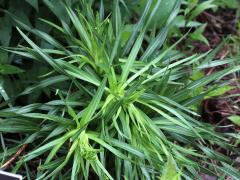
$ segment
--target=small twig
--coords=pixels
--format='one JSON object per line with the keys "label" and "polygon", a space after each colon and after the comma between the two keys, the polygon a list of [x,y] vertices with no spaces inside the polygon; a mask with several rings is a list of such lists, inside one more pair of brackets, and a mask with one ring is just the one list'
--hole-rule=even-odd
{"label": "small twig", "polygon": [[222,23],[226,23],[224,21],[213,15],[205,11],[204,13],[203,11],[203,14],[209,17],[210,17],[210,19],[212,22],[211,17],[213,19],[214,19],[219,22]]}
{"label": "small twig", "polygon": [[20,154],[24,151],[28,144],[23,144],[20,148],[15,154],[12,158],[10,158],[7,162],[2,165],[0,169],[6,169],[17,159]]}
{"label": "small twig", "polygon": [[209,75],[213,73],[215,69],[213,66],[212,68],[210,68],[206,74],[207,75]]}
{"label": "small twig", "polygon": [[226,55],[228,55],[230,51],[229,50],[224,48],[224,50],[223,48],[219,54],[219,59],[222,60],[226,57],[228,56]]}

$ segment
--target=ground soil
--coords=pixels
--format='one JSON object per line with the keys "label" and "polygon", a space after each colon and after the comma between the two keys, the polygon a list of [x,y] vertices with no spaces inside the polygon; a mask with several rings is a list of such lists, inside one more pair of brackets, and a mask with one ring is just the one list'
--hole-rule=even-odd
{"label": "ground soil", "polygon": [[[232,115],[240,115],[240,109],[239,111],[240,103],[240,96],[236,96],[240,93],[239,82],[240,84],[240,77],[237,77],[235,73],[234,75],[230,75],[224,80],[231,80],[232,84],[235,88],[229,91],[222,96],[216,97],[203,101],[202,106],[202,120],[211,124],[216,125],[216,129],[224,133],[229,133],[227,132],[236,133],[240,133],[240,127],[236,125],[229,121],[228,117]],[[202,53],[214,48],[225,38],[230,35],[234,35],[235,36],[239,35],[237,31],[236,24],[238,19],[236,17],[236,11],[231,9],[220,9],[216,12],[208,11],[203,12],[198,18],[198,22],[207,23],[207,26],[204,35],[209,41],[209,46],[203,43],[198,42],[194,42],[194,51],[197,52]],[[215,59],[221,60],[231,55],[231,48],[227,43],[220,51]],[[213,147],[220,152],[235,160],[237,168],[240,170],[239,161],[240,157],[238,156],[240,155],[233,152],[224,152],[220,147]],[[210,176],[203,174],[199,174],[203,180],[217,180],[217,177]],[[219,68],[212,68],[205,71],[206,75],[213,73],[219,69]],[[224,65],[220,69],[226,68]],[[231,178],[229,177],[226,179],[231,180]]]}

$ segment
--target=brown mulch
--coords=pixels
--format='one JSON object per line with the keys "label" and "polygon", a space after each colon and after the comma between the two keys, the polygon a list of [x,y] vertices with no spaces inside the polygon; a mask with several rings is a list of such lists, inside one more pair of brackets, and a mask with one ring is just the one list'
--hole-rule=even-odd
{"label": "brown mulch", "polygon": [[[195,51],[200,52],[205,52],[217,46],[223,39],[229,35],[233,34],[237,34],[236,24],[237,22],[236,14],[236,10],[230,9],[220,9],[216,12],[214,12],[210,10],[206,11],[199,15],[197,19],[198,21],[203,23],[207,23],[207,25],[206,29],[204,33],[204,36],[208,39],[210,46],[198,42],[194,42],[195,50]],[[224,51],[226,52],[226,48]]]}
{"label": "brown mulch", "polygon": [[[216,130],[225,133],[231,132],[232,133],[240,133],[240,127],[232,123],[228,118],[229,116],[234,115],[240,115],[240,109],[239,111],[240,103],[240,96],[233,96],[239,94],[240,94],[240,90],[239,86],[240,82],[240,77],[231,75],[227,77],[226,76],[225,80],[231,80],[232,84],[235,88],[229,91],[220,97],[216,97],[202,101],[202,117],[203,121],[216,125]],[[210,10],[204,12],[199,16],[197,20],[203,23],[207,23],[204,35],[209,41],[209,46],[203,43],[199,42],[193,42],[194,52],[203,53],[208,51],[218,46],[224,38],[225,38],[229,35],[239,35],[236,28],[237,19],[236,18],[236,10],[230,9],[219,9],[216,13]],[[216,58],[217,59],[221,60],[229,56],[231,49],[227,44],[220,50]],[[219,147],[216,147],[220,153],[222,153],[230,157],[237,162],[236,159],[240,159],[239,155],[235,153],[223,152],[223,149]],[[214,68],[209,69],[205,72],[207,76],[208,75],[221,69],[227,68],[225,66]],[[200,177],[204,180],[217,180],[218,178],[213,176],[209,176],[205,174],[200,174]],[[228,177],[226,178],[229,180],[232,178]]]}
{"label": "brown mulch", "polygon": [[[203,53],[218,46],[224,38],[225,38],[229,35],[235,35],[238,33],[236,28],[238,19],[236,17],[236,10],[232,9],[219,9],[218,11],[214,12],[211,10],[206,11],[199,15],[197,19],[198,21],[203,23],[207,23],[205,31],[203,34],[207,38],[209,42],[209,46],[203,43],[199,42],[194,42],[194,51],[196,52]],[[239,81],[239,77],[235,77],[231,75],[227,77],[230,81],[234,78],[237,80],[231,84],[236,87],[236,88],[228,92],[222,97],[218,97],[210,99],[204,101],[202,105],[202,114],[204,120],[216,125],[227,125],[232,124],[227,118],[228,116],[233,115],[239,115],[240,113],[238,108],[236,109],[235,107],[240,107],[239,105],[240,97],[222,98],[234,94],[239,94],[240,90],[238,86],[240,82]],[[217,59],[221,60],[229,56],[231,50],[227,44],[220,50],[216,58]],[[224,66],[209,69],[205,72],[207,76],[208,75],[221,69],[227,68]],[[240,129],[237,126],[236,129]]]}

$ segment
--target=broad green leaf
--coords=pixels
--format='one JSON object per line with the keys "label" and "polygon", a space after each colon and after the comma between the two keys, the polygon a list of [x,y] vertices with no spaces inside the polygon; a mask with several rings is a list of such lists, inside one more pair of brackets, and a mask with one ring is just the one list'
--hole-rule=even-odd
{"label": "broad green leaf", "polygon": [[174,157],[169,156],[167,161],[164,167],[161,178],[159,179],[162,180],[178,180],[182,179],[180,177],[181,174],[177,171],[175,162],[173,158]]}
{"label": "broad green leaf", "polygon": [[0,74],[5,75],[17,74],[22,73],[25,71],[15,66],[6,64],[0,64]]}
{"label": "broad green leaf", "polygon": [[227,92],[235,88],[234,86],[225,85],[225,86],[220,87],[214,90],[209,92],[204,98],[206,99],[210,99],[209,98],[223,95]]}
{"label": "broad green leaf", "polygon": [[[3,16],[5,17],[1,17],[0,20],[0,45],[3,46],[8,46],[11,38],[12,27],[10,19],[8,16]],[[0,59],[1,60],[0,63],[3,63],[7,61],[3,61]]]}
{"label": "broad green leaf", "polygon": [[209,43],[207,39],[203,34],[203,33],[205,29],[206,25],[206,24],[199,27],[192,33],[190,33],[190,37],[194,40],[195,40],[205,43],[207,45],[209,45]]}
{"label": "broad green leaf", "polygon": [[239,126],[240,126],[240,116],[236,115],[231,115],[233,116],[228,117],[229,120],[235,124]]}
{"label": "broad green leaf", "polygon": [[205,10],[208,9],[214,8],[217,6],[214,4],[213,3],[214,0],[209,0],[207,1],[200,3],[202,4],[197,5],[195,9],[191,12],[191,14],[189,18],[191,20],[196,17]]}
{"label": "broad green leaf", "polygon": [[27,2],[38,11],[38,0],[24,0]]}

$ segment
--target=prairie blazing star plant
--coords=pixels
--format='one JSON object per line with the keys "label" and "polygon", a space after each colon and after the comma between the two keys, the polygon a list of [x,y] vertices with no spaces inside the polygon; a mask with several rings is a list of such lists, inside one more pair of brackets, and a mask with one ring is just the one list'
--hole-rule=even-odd
{"label": "prairie blazing star plant", "polygon": [[[240,59],[235,58],[218,61],[213,60],[218,49],[202,54],[186,55],[176,50],[176,45],[184,39],[188,38],[187,34],[170,47],[164,45],[169,30],[175,17],[179,11],[181,1],[175,0],[175,3],[169,4],[164,1],[147,1],[143,13],[136,24],[123,13],[128,13],[126,2],[116,0],[109,5],[102,1],[96,2],[80,0],[80,6],[72,6],[59,0],[57,9],[51,0],[43,0],[44,4],[48,7],[58,20],[39,19],[46,29],[30,27],[9,12],[5,12],[18,24],[17,30],[23,38],[18,47],[10,48],[3,48],[16,57],[23,57],[27,63],[31,62],[38,74],[36,82],[27,81],[30,77],[25,75],[31,70],[27,70],[14,76],[16,81],[22,80],[26,83],[16,96],[7,98],[1,103],[0,120],[0,127],[1,137],[15,135],[20,136],[17,140],[7,141],[10,147],[4,149],[0,156],[3,162],[10,157],[24,144],[28,144],[25,154],[18,161],[14,170],[29,169],[35,168],[36,173],[27,173],[27,178],[32,176],[36,179],[93,179],[97,177],[101,179],[181,179],[194,179],[201,173],[219,176],[230,176],[236,179],[240,178],[239,172],[235,169],[233,160],[219,152],[215,151],[216,147],[237,151],[236,147],[230,142],[228,138],[237,138],[236,134],[227,134],[216,132],[214,126],[201,121],[198,109],[199,104],[209,92],[222,84],[218,80],[227,75],[240,70],[239,66],[229,66]],[[199,76],[206,68],[218,66],[228,63],[229,67],[207,76]],[[157,13],[167,7],[172,10],[162,18]],[[212,87],[208,83],[219,82]],[[161,26],[155,26],[158,22],[160,17]],[[18,103],[17,99],[22,99],[22,104]]]}

